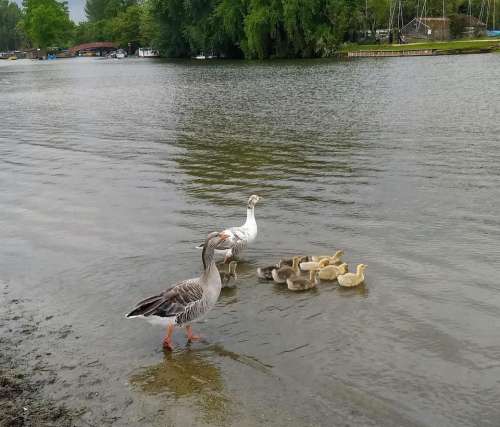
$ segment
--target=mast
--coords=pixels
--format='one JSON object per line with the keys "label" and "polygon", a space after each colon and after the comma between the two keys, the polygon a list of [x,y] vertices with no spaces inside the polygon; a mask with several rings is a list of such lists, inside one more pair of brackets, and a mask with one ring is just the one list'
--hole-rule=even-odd
{"label": "mast", "polygon": [[[368,0],[365,0],[365,29],[366,27],[365,34],[365,38],[369,37],[368,36],[368,26],[369,28],[368,21]],[[375,36],[376,35],[372,34],[372,38],[375,38]]]}
{"label": "mast", "polygon": [[443,0],[442,3],[443,16],[442,19],[442,37],[443,41],[445,40],[444,36],[445,32],[445,0]]}

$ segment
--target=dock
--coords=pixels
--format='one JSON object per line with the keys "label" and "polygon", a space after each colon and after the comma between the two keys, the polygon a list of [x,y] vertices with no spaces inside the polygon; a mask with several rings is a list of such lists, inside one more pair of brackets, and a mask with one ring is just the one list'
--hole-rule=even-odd
{"label": "dock", "polygon": [[382,50],[348,51],[348,57],[393,57],[416,56],[431,56],[437,54],[437,49],[424,49],[420,50]]}
{"label": "dock", "polygon": [[403,57],[422,56],[445,55],[477,54],[482,53],[489,53],[499,50],[499,46],[484,46],[486,47],[466,48],[456,48],[440,49],[436,48],[428,49],[384,50],[370,50],[348,51],[347,56],[348,58],[359,57]]}

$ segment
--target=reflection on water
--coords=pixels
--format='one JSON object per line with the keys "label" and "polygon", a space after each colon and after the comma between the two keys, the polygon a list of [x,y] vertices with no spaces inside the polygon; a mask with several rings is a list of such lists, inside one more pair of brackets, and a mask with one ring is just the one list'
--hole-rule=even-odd
{"label": "reflection on water", "polygon": [[130,382],[146,393],[155,395],[164,394],[174,399],[194,399],[193,410],[199,410],[201,418],[205,421],[217,425],[223,424],[231,413],[231,401],[224,389],[224,385],[219,367],[209,361],[205,355],[193,350],[166,353],[163,361],[156,365],[142,369],[130,376]]}
{"label": "reflection on water", "polygon": [[338,287],[338,292],[339,296],[343,297],[347,297],[360,296],[367,297],[369,292],[369,289],[366,283],[363,283],[355,287],[350,288],[339,286]]}
{"label": "reflection on water", "polygon": [[[182,189],[192,196],[220,206],[241,206],[241,200],[235,198],[245,187],[248,192],[258,192],[264,199],[288,191],[293,191],[298,183],[315,182],[318,178],[324,180],[337,176],[349,176],[354,173],[349,161],[348,147],[329,146],[318,144],[305,144],[291,141],[285,145],[276,143],[276,141],[243,141],[236,139],[237,135],[231,139],[223,136],[209,140],[203,137],[192,137],[183,135],[176,144],[185,150],[173,158],[185,175],[186,182],[182,184]],[[320,201],[321,193],[308,193],[302,195],[304,202]],[[330,161],[331,153],[337,153],[335,162]],[[209,130],[215,133],[219,132],[213,123],[214,128]],[[260,125],[265,126],[265,117]],[[309,168],[303,167],[306,162]],[[273,123],[267,123],[270,128]]]}
{"label": "reflection on water", "polygon": [[222,362],[227,359],[268,377],[272,377],[271,366],[261,362],[255,357],[236,353],[226,349],[221,344],[212,344],[198,349],[188,349],[165,353],[163,361],[153,366],[142,368],[132,374],[129,379],[130,383],[145,393],[153,395],[164,395],[167,399],[171,398],[175,401],[181,401],[189,405],[195,411],[199,411],[200,418],[212,425],[223,425],[230,420],[234,413],[235,399],[230,396],[224,384],[222,369],[215,361]]}
{"label": "reflection on water", "polygon": [[258,189],[259,195],[268,195],[276,185],[268,183],[266,169],[273,165],[276,156],[272,153],[279,151],[278,147],[274,148],[269,144],[246,144],[234,139],[221,138],[216,141],[209,141],[202,138],[193,138],[184,136],[178,141],[178,145],[186,150],[182,154],[176,155],[175,160],[180,168],[185,174],[186,181],[183,185],[183,190],[193,197],[207,200],[219,206],[241,206],[241,202],[234,199],[234,191],[241,191],[243,187]]}

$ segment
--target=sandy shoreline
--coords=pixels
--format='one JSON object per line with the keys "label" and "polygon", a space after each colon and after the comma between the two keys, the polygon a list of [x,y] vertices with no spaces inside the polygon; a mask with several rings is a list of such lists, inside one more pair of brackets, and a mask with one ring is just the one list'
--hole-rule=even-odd
{"label": "sandy shoreline", "polygon": [[78,417],[78,411],[72,410],[43,396],[43,388],[45,384],[53,383],[57,378],[57,372],[49,367],[45,360],[51,355],[36,351],[30,355],[30,359],[34,359],[38,362],[33,366],[26,361],[26,355],[22,356],[21,342],[30,338],[39,332],[39,326],[32,316],[25,310],[22,300],[9,298],[7,286],[5,286],[0,314],[0,427],[35,426],[71,426]]}

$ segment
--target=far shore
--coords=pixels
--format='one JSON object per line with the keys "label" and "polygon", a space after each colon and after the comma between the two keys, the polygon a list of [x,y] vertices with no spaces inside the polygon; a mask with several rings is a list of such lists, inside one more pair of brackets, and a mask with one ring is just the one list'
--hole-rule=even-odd
{"label": "far shore", "polygon": [[345,44],[338,52],[340,56],[347,56],[351,52],[383,52],[424,51],[428,50],[433,52],[433,54],[455,54],[484,53],[491,52],[500,50],[500,39],[477,39],[465,40],[443,41],[430,41],[402,44]]}
{"label": "far shore", "polygon": [[[450,55],[459,54],[486,53],[496,52],[500,51],[500,39],[486,38],[484,39],[476,39],[445,41],[429,41],[401,44],[369,44],[347,43],[337,50],[333,56],[338,58],[357,57],[415,56]],[[199,58],[179,58],[157,57],[158,58],[176,60],[196,60],[202,62],[209,61],[222,58],[209,58],[200,60]],[[69,56],[59,57],[58,55],[57,59],[72,58],[79,58],[79,56]],[[85,57],[100,58],[104,57],[86,55]],[[4,56],[0,59],[17,59]],[[285,59],[300,59],[298,58],[282,58]],[[232,57],[227,59],[234,60]]]}

